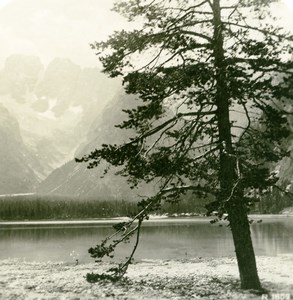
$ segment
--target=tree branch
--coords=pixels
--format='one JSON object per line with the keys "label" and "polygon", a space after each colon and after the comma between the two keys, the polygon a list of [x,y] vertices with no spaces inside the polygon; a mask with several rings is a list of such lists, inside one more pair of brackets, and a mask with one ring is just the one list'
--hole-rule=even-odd
{"label": "tree branch", "polygon": [[249,29],[256,31],[257,31],[264,34],[265,35],[269,35],[284,39],[287,39],[289,41],[293,41],[293,36],[288,36],[284,34],[279,34],[273,33],[268,30],[262,29],[260,28],[247,25],[244,25],[232,22],[227,22],[223,21],[222,23],[230,26],[234,26],[242,28]]}
{"label": "tree branch", "polygon": [[123,146],[135,143],[140,140],[144,139],[158,132],[164,128],[171,123],[178,119],[182,117],[195,116],[200,116],[213,115],[217,112],[215,111],[211,111],[207,112],[193,112],[183,113],[179,113],[174,117],[168,120],[154,128],[139,136],[135,139],[123,145]]}

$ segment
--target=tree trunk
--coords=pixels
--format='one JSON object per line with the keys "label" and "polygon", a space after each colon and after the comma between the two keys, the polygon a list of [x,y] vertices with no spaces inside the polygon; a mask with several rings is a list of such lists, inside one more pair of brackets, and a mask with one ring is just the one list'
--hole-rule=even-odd
{"label": "tree trunk", "polygon": [[241,288],[246,289],[254,289],[259,290],[261,289],[261,285],[258,277],[256,264],[254,251],[251,238],[250,227],[247,216],[247,209],[241,202],[242,199],[238,199],[240,203],[228,209],[228,216],[232,233],[240,276],[241,284]]}
{"label": "tree trunk", "polygon": [[216,77],[216,85],[217,89],[216,98],[218,126],[220,149],[220,161],[219,172],[220,190],[219,199],[221,203],[225,204],[225,209],[227,210],[234,243],[240,276],[242,289],[261,289],[260,281],[258,277],[254,251],[252,243],[247,213],[247,209],[243,200],[243,190],[240,183],[237,187],[239,179],[236,169],[237,160],[234,154],[232,143],[231,127],[229,109],[229,95],[227,91],[225,57],[224,53],[222,27],[220,3],[220,0],[213,0],[214,27],[214,49],[213,54],[215,59]]}

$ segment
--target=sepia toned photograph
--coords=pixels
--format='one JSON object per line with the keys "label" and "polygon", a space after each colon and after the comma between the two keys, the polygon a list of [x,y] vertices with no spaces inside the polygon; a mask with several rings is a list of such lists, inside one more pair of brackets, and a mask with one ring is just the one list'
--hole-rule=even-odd
{"label": "sepia toned photograph", "polygon": [[132,300],[154,299],[187,300],[193,299],[212,300],[293,300],[293,0],[0,0],[0,300],[91,300],[95,299]]}

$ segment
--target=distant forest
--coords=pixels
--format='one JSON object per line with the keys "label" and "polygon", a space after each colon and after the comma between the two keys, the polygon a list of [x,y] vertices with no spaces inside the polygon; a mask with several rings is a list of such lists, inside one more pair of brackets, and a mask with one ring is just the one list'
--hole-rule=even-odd
{"label": "distant forest", "polygon": [[[59,196],[43,195],[17,195],[15,196],[2,196],[0,199],[0,220],[56,220],[79,219],[109,218],[118,217],[130,217],[136,214],[138,211],[137,203],[132,201],[122,200],[111,200],[90,198],[86,199]],[[204,215],[206,211],[205,205],[212,201],[212,199],[200,199],[193,195],[189,195],[177,203],[172,203],[164,202],[160,208],[153,212],[154,214],[161,215],[176,216],[181,214],[194,215]],[[292,200],[277,189],[262,197],[260,201],[253,204],[250,211],[251,213],[268,214],[276,214],[281,213],[284,208],[292,206]]]}

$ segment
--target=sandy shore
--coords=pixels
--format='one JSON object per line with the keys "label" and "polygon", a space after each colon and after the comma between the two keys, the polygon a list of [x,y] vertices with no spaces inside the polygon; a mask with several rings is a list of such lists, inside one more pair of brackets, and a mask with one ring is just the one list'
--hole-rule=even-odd
{"label": "sandy shore", "polygon": [[[60,263],[35,263],[16,260],[6,260],[0,261],[0,299],[6,300],[33,299],[60,299],[69,300],[106,299],[236,299],[262,299],[261,297],[246,291],[241,291],[239,287],[238,272],[235,258],[225,258],[212,259],[200,258],[183,261],[177,261],[147,260],[131,265],[127,274],[129,281],[117,283],[105,283],[91,284],[87,283],[84,277],[88,272],[100,272],[107,269],[109,265],[104,263],[100,265],[92,264],[79,265]],[[257,257],[259,273],[264,288],[268,289],[271,294],[269,300],[275,295],[290,295],[293,300],[293,254],[276,257]]]}

